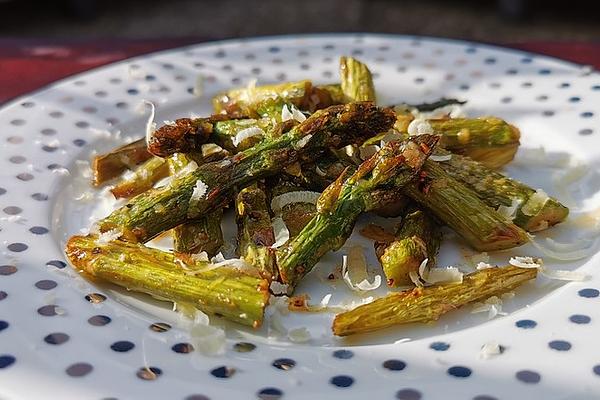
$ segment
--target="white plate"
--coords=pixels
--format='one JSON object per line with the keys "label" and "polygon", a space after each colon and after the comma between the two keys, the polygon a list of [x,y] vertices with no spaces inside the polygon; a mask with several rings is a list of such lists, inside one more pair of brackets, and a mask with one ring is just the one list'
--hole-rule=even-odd
{"label": "white plate", "polygon": [[[363,399],[512,399],[516,398],[587,399],[600,397],[600,354],[596,337],[600,315],[600,275],[594,268],[598,258],[569,263],[547,262],[548,267],[580,270],[591,275],[589,281],[564,284],[540,280],[518,291],[516,298],[504,302],[508,315],[488,321],[486,314],[470,314],[468,309],[447,315],[434,325],[401,327],[355,340],[337,340],[328,333],[332,314],[296,315],[283,319],[288,328],[307,326],[314,337],[308,344],[296,345],[283,338],[268,338],[266,328],[256,333],[230,327],[226,354],[216,357],[180,352],[190,338],[166,305],[83,280],[65,264],[61,249],[67,236],[90,224],[88,218],[97,204],[74,200],[70,193],[80,187],[75,159],[88,159],[94,149],[103,151],[118,144],[113,135],[107,138],[97,130],[121,131],[123,136],[139,136],[146,118],[137,111],[142,98],[157,103],[157,121],[210,112],[210,96],[221,90],[257,78],[260,83],[309,78],[320,83],[337,81],[337,57],[355,54],[372,68],[381,103],[418,102],[449,96],[469,100],[466,108],[470,115],[498,115],[521,127],[523,148],[545,147],[552,161],[571,154],[591,165],[591,172],[569,190],[577,207],[570,221],[597,205],[598,184],[600,76],[578,66],[550,58],[483,45],[442,40],[379,35],[325,35],[226,41],[183,48],[132,59],[73,77],[6,105],[0,112],[2,181],[0,191],[2,258],[0,269],[0,397],[8,399],[99,399],[104,398],[189,399]],[[562,168],[529,167],[521,155],[509,173],[558,197],[565,196],[553,183],[553,175]],[[326,262],[297,292],[309,291],[314,302],[335,289],[317,278],[340,262],[342,251],[326,256]],[[444,247],[440,264],[463,263],[460,242],[451,239]],[[572,240],[588,231],[571,222],[553,230],[552,236]],[[480,357],[481,346],[497,341],[506,351],[488,360]],[[505,263],[511,255],[537,254],[530,247],[499,254],[494,260]],[[204,97],[198,98],[192,94],[198,74],[204,75]],[[342,300],[348,293],[339,280],[332,303]],[[249,352],[235,351],[237,342],[250,342],[257,347]],[[173,328],[160,333],[156,322],[168,322]],[[137,374],[142,367],[152,367],[156,374]],[[370,248],[371,244],[356,236],[350,240]],[[379,273],[374,258],[369,259],[373,273]]]}

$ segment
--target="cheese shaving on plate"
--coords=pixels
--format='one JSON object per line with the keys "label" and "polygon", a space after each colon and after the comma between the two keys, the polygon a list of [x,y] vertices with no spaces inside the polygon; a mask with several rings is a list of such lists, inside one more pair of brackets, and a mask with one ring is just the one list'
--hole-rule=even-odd
{"label": "cheese shaving on plate", "polygon": [[458,270],[458,268],[450,266],[449,267],[431,268],[428,267],[428,260],[427,258],[421,262],[418,271],[418,275],[421,279],[423,281],[428,284],[449,283],[461,283],[463,279],[463,273]]}
{"label": "cheese shaving on plate", "polygon": [[316,204],[318,199],[321,194],[317,192],[307,191],[292,191],[277,196],[272,199],[271,204],[271,208],[273,213],[277,215],[281,213],[284,207],[289,204],[297,203],[301,203]]}
{"label": "cheese shaving on plate", "polygon": [[349,254],[343,256],[342,274],[344,282],[346,283],[348,287],[354,291],[368,291],[376,289],[381,285],[382,279],[380,275],[375,275],[373,282],[368,281],[366,256],[365,258],[363,247],[358,246],[352,246],[349,251]]}
{"label": "cheese shaving on plate", "polygon": [[479,313],[488,312],[488,319],[492,319],[499,315],[507,315],[507,313],[502,311],[502,307],[503,303],[501,299],[496,296],[489,297],[484,303],[475,303],[472,308],[471,313]]}
{"label": "cheese shaving on plate", "polygon": [[151,111],[146,123],[145,129],[146,137],[146,143],[149,144],[152,138],[152,136],[156,128],[156,123],[154,122],[155,114],[155,105],[151,102],[146,100],[142,100],[144,105],[148,105],[151,107]]}
{"label": "cheese shaving on plate", "polygon": [[509,264],[522,268],[537,268],[540,274],[551,279],[567,281],[584,281],[590,278],[589,275],[582,272],[563,270],[555,270],[544,267],[542,259],[534,259],[531,257],[513,257],[509,260]]}
{"label": "cheese shaving on plate", "polygon": [[239,131],[236,135],[232,140],[233,146],[237,147],[244,141],[252,137],[257,136],[264,136],[265,134],[264,130],[256,126],[253,126]]}
{"label": "cheese shaving on plate", "polygon": [[284,221],[279,215],[271,220],[273,231],[275,238],[275,242],[271,246],[271,248],[279,248],[288,241],[290,237],[290,233]]}
{"label": "cheese shaving on plate", "polygon": [[493,341],[487,343],[483,345],[480,351],[480,358],[484,359],[488,359],[501,354],[504,352],[504,347],[499,344],[498,342]]}

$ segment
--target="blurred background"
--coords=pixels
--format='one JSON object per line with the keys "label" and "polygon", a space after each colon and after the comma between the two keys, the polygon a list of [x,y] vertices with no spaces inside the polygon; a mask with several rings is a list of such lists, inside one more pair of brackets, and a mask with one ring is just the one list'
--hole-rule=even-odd
{"label": "blurred background", "polygon": [[229,38],[319,32],[376,32],[456,38],[498,44],[559,57],[582,64],[600,67],[600,2],[581,0],[560,1],[556,0],[309,0],[295,1],[273,0],[121,0],[0,0],[0,87],[0,103],[64,77],[105,64],[149,52],[206,41]]}
{"label": "blurred background", "polygon": [[0,15],[5,17],[0,25],[0,35],[7,37],[86,38],[153,38],[176,37],[221,38],[307,32],[358,31],[429,35],[494,42],[515,42],[529,40],[600,40],[600,2],[581,0],[562,1],[546,0],[499,0],[495,1],[457,0],[320,0],[287,1],[277,0],[172,0],[168,1],[150,0],[60,0],[46,1],[24,0],[0,0]]}

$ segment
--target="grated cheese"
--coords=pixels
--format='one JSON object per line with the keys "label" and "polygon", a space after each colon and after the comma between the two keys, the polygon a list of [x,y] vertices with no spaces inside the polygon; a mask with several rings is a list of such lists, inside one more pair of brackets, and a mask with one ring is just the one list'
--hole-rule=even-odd
{"label": "grated cheese", "polygon": [[488,359],[501,354],[504,352],[504,347],[499,344],[498,342],[493,341],[487,343],[482,346],[480,353],[480,358],[484,359]]}
{"label": "grated cheese", "polygon": [[271,246],[271,248],[279,248],[288,241],[290,237],[290,233],[284,221],[279,215],[271,220],[273,231],[275,238],[275,242]]}
{"label": "grated cheese", "polygon": [[407,128],[407,133],[412,136],[417,135],[428,134],[432,134],[434,133],[433,129],[429,123],[425,119],[417,118],[410,122]]}
{"label": "grated cheese", "polygon": [[446,154],[448,155],[433,155],[429,157],[430,160],[438,162],[443,162],[451,160],[452,156],[451,154]]}
{"label": "grated cheese", "polygon": [[356,291],[368,291],[376,289],[381,285],[382,279],[380,275],[375,275],[373,282],[368,282],[367,267],[367,263],[363,248],[359,246],[352,246],[349,251],[349,255],[343,255],[342,275],[344,281],[351,290]]}
{"label": "grated cheese", "polygon": [[122,231],[121,231],[117,229],[113,229],[99,234],[98,238],[95,242],[96,244],[101,245],[107,244],[115,240],[116,240],[122,236]]}
{"label": "grated cheese", "polygon": [[243,141],[255,136],[264,136],[265,134],[264,130],[256,126],[251,126],[253,127],[246,128],[238,132],[232,140],[233,146],[238,147]]}
{"label": "grated cheese", "polygon": [[318,199],[321,194],[317,192],[307,191],[292,191],[277,196],[272,199],[271,204],[271,208],[274,214],[276,215],[280,214],[285,206],[289,204],[297,203],[301,203],[316,204]]}
{"label": "grated cheese", "polygon": [[192,194],[190,198],[190,201],[197,201],[203,198],[205,198],[208,190],[208,187],[202,180],[198,179],[194,188]]}
{"label": "grated cheese", "polygon": [[522,200],[513,198],[510,206],[506,206],[502,205],[499,206],[496,211],[501,215],[507,219],[509,221],[513,221],[516,216],[520,206],[522,202]]}
{"label": "grated cheese", "polygon": [[147,120],[145,129],[146,135],[146,143],[149,144],[152,138],[152,136],[156,128],[156,123],[154,122],[155,114],[155,105],[151,102],[146,100],[142,100],[144,105],[149,105],[151,108],[151,112]]}

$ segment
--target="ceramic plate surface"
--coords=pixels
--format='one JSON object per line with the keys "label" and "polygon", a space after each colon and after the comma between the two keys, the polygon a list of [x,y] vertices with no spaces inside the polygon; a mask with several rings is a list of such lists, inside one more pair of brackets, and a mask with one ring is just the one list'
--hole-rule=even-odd
{"label": "ceramic plate surface", "polygon": [[[61,249],[67,237],[85,227],[104,210],[99,194],[81,196],[87,189],[84,160],[143,132],[146,117],[142,99],[157,104],[157,121],[210,112],[210,98],[219,91],[257,79],[259,84],[308,78],[320,83],[337,82],[337,60],[340,55],[354,55],[372,67],[380,104],[429,101],[444,96],[468,100],[465,110],[470,116],[495,115],[514,123],[522,130],[522,149],[507,172],[571,205],[570,221],[536,238],[550,237],[565,243],[592,235],[599,199],[600,181],[596,173],[600,159],[600,75],[585,68],[551,58],[477,44],[432,39],[378,35],[328,35],[236,40],[197,45],[135,58],[72,77],[4,106],[0,113],[0,234],[2,257],[0,268],[0,398],[5,399],[345,399],[514,399],[518,398],[575,399],[600,398],[600,355],[597,338],[600,321],[600,276],[597,256],[567,263],[545,259],[549,269],[578,270],[590,278],[579,283],[540,279],[518,290],[514,298],[504,300],[503,314],[489,321],[487,313],[470,313],[471,307],[444,316],[436,324],[400,327],[353,339],[335,339],[329,331],[333,313],[283,315],[285,329],[307,327],[312,339],[299,345],[269,328],[269,321],[257,332],[227,325],[228,341],[224,355],[207,356],[194,349],[185,322],[166,304],[81,278],[66,263]],[[326,256],[319,268],[297,289],[316,303],[328,293],[333,293],[331,304],[348,303],[351,294],[340,279],[330,283],[325,277],[340,264],[344,249]],[[466,267],[465,255],[475,254],[449,234],[438,264]],[[491,261],[504,265],[512,255],[540,255],[531,245],[494,255]],[[372,275],[380,273],[369,242],[356,234],[348,242],[366,248]],[[504,352],[487,358],[482,356],[482,345],[498,343]],[[203,76],[202,96],[197,96],[197,76]],[[231,244],[235,233],[228,224],[225,237]],[[359,224],[372,222],[375,217],[364,216]],[[385,287],[366,295],[384,295]]]}

